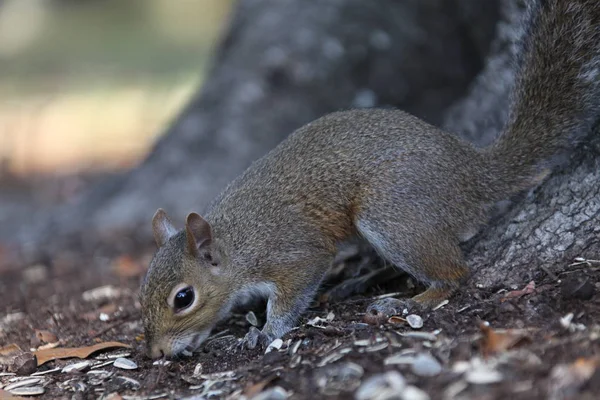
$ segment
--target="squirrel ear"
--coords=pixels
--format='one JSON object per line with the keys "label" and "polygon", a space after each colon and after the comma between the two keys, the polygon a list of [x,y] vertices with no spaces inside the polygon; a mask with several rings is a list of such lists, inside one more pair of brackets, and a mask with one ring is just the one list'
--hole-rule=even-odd
{"label": "squirrel ear", "polygon": [[154,238],[158,246],[161,247],[165,245],[171,237],[177,233],[176,229],[171,222],[166,213],[163,209],[159,208],[156,212],[153,218],[152,222],[152,226]]}
{"label": "squirrel ear", "polygon": [[212,229],[209,223],[199,215],[196,213],[189,213],[186,219],[186,234],[188,250],[192,255],[196,256],[199,254],[198,249],[211,243],[212,239]]}

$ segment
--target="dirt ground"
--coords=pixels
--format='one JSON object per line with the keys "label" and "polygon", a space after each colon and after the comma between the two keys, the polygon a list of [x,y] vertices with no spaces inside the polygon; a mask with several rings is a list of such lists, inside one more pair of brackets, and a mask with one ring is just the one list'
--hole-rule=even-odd
{"label": "dirt ground", "polygon": [[[54,360],[25,372],[51,371],[30,385],[43,387],[42,399],[76,399],[241,398],[272,399],[330,398],[391,399],[600,399],[600,306],[598,265],[591,262],[565,266],[565,272],[557,277],[540,272],[538,282],[509,290],[486,291],[467,285],[449,303],[434,311],[422,313],[423,326],[419,329],[419,317],[393,317],[376,326],[364,323],[365,310],[375,297],[407,287],[407,277],[400,277],[343,300],[316,304],[302,319],[299,327],[286,335],[279,348],[269,352],[240,350],[239,340],[251,326],[244,309],[216,328],[199,354],[158,365],[145,356],[137,293],[140,277],[153,250],[150,246],[136,255],[114,258],[97,256],[86,262],[65,256],[51,265],[17,266],[0,269],[0,347],[16,343],[24,352],[44,345],[44,340],[58,342],[49,347],[77,347],[112,341],[122,342],[132,348],[95,352],[80,370],[63,373],[62,368],[83,361],[79,359]],[[6,372],[15,368],[5,356],[5,364],[0,363],[0,388],[23,378]],[[110,364],[119,356],[134,361],[137,369],[121,369]],[[0,390],[0,399],[9,398],[8,392]],[[264,316],[257,310],[259,324]]]}

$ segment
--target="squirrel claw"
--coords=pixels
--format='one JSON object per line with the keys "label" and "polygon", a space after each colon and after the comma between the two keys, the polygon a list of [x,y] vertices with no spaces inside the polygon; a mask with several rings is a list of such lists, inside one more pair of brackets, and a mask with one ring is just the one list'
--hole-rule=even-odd
{"label": "squirrel claw", "polygon": [[258,346],[259,347],[265,347],[272,342],[272,340],[269,335],[264,333],[252,325],[247,333],[241,343],[242,347],[245,347],[249,349],[254,349]]}
{"label": "squirrel claw", "polygon": [[421,308],[415,300],[409,298],[407,299],[385,298],[384,299],[376,300],[367,307],[366,314],[364,318],[365,322],[374,325],[378,325],[386,321],[391,316],[404,314],[410,311],[415,311]]}

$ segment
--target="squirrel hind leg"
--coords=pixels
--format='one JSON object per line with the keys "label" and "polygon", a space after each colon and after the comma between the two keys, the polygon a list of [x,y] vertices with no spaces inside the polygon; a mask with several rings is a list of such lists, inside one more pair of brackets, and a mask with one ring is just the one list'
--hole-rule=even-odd
{"label": "squirrel hind leg", "polygon": [[377,251],[381,257],[413,276],[419,281],[429,286],[426,291],[414,297],[411,303],[428,308],[433,307],[449,297],[469,274],[469,270],[464,261],[463,256],[455,237],[433,229],[427,232],[413,232],[409,224],[392,224],[389,229],[375,230],[373,225],[380,227],[380,224],[370,224],[368,219],[357,222],[357,229],[361,234]]}

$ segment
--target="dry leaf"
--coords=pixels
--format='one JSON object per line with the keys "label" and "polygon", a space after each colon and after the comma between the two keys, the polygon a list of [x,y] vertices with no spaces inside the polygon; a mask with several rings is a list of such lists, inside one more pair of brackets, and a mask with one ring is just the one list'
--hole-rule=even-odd
{"label": "dry leaf", "polygon": [[480,329],[483,333],[483,337],[481,341],[481,351],[484,357],[486,357],[492,354],[508,350],[517,346],[527,341],[531,341],[527,330],[523,329],[519,329],[495,330],[485,323],[480,324]]}
{"label": "dry leaf", "polygon": [[35,330],[35,336],[40,342],[45,344],[48,343],[54,343],[58,342],[58,340],[57,336],[53,333],[49,331],[45,330]]}
{"label": "dry leaf", "polygon": [[0,400],[26,400],[26,397],[16,396],[7,391],[0,389]]}
{"label": "dry leaf", "polygon": [[19,354],[23,352],[23,351],[17,344],[13,343],[2,347],[0,349],[0,357],[4,356],[7,357],[14,356]]}
{"label": "dry leaf", "polygon": [[19,355],[23,353],[23,351],[18,345],[13,343],[6,346],[0,348],[0,365],[8,365],[12,363],[15,358]]}
{"label": "dry leaf", "polygon": [[40,366],[49,361],[57,359],[72,358],[79,358],[84,359],[88,357],[93,353],[102,350],[119,347],[124,347],[128,348],[131,346],[118,342],[104,342],[96,345],[76,348],[57,348],[41,350],[35,352],[37,359],[37,365]]}
{"label": "dry leaf", "polygon": [[517,290],[511,291],[505,294],[504,298],[501,299],[501,302],[505,301],[512,298],[521,297],[525,295],[534,293],[535,291],[535,282],[531,280],[524,288],[520,290]]}

